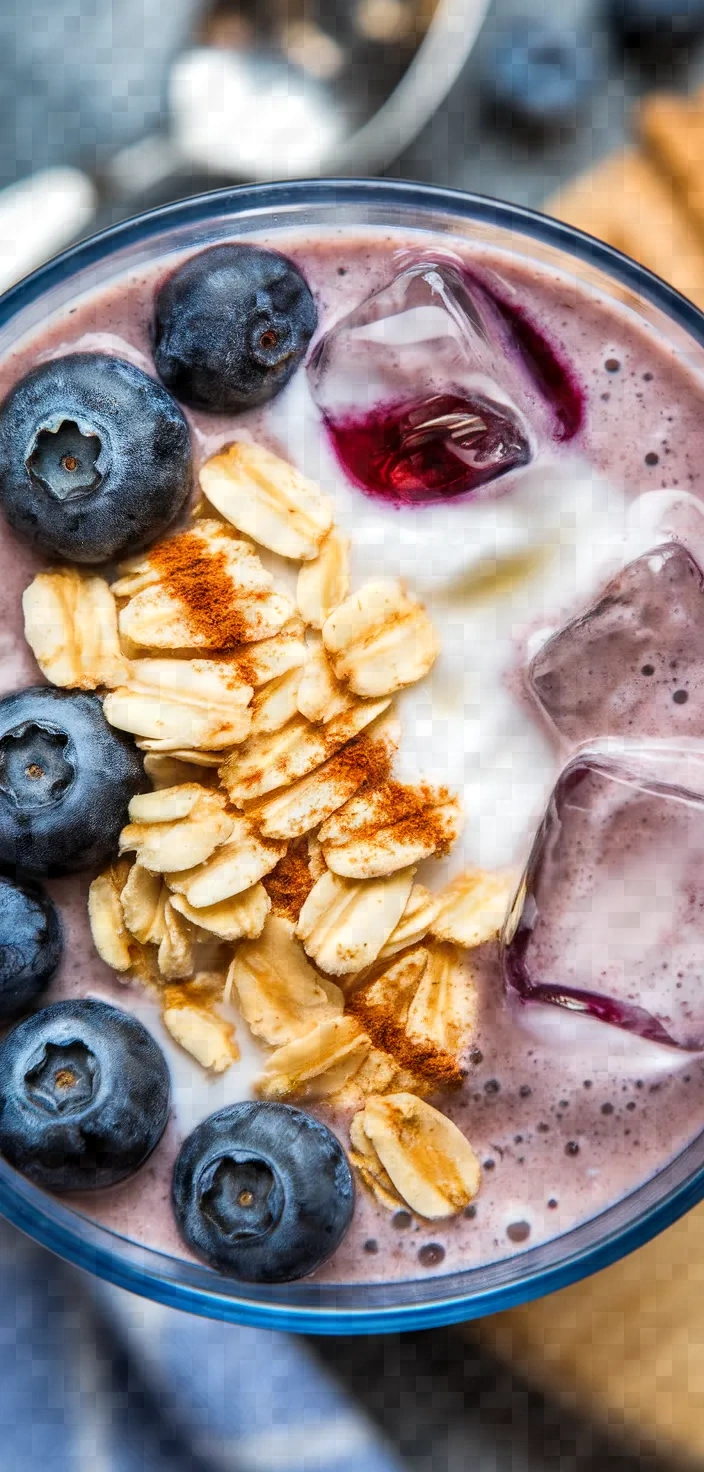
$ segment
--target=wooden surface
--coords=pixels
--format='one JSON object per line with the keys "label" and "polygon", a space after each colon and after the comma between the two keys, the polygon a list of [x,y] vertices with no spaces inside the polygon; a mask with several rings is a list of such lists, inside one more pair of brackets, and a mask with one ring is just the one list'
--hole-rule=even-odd
{"label": "wooden surface", "polygon": [[704,1462],[704,1204],[645,1247],[601,1273],[546,1298],[468,1326],[468,1332],[505,1359],[530,1382],[558,1395],[583,1414],[594,1416],[615,1433],[656,1448],[665,1457],[672,1452],[698,1466]]}

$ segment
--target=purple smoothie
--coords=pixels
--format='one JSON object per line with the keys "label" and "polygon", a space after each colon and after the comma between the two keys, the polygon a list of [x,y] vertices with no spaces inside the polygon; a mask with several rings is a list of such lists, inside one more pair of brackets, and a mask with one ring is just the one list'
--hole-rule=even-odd
{"label": "purple smoothie", "polygon": [[[623,563],[623,525],[630,500],[663,487],[704,496],[700,449],[704,384],[630,313],[558,274],[475,249],[457,260],[500,302],[525,391],[520,412],[560,420],[563,434],[536,433],[531,467],[511,470],[477,499],[468,494],[402,505],[370,497],[345,474],[341,446],[325,431],[302,374],[268,408],[232,419],[189,413],[198,463],[242,431],[292,460],[335,497],[337,520],[353,539],[355,576],[402,573],[425,600],[442,635],[443,654],[427,683],[403,701],[404,743],[417,773],[462,789],[468,817],[466,836],[450,860],[424,865],[417,876],[432,889],[469,863],[522,865],[559,769],[557,751],[523,692],[523,642],[534,630],[578,613]],[[612,1027],[559,1014],[506,1001],[497,945],[475,954],[480,996],[479,1021],[463,1089],[433,1101],[465,1131],[483,1164],[483,1185],[475,1206],[450,1223],[424,1223],[404,1212],[391,1217],[360,1187],[352,1227],[337,1253],[316,1275],[321,1282],[378,1281],[470,1268],[536,1245],[599,1213],[640,1185],[682,1149],[704,1126],[704,1067],[700,1058],[633,1038]],[[245,1023],[236,1023],[244,1061],[218,1080],[204,1079],[194,1061],[166,1042],[157,1009],[137,983],[122,985],[96,956],[87,921],[88,876],[51,883],[66,928],[66,956],[50,998],[91,994],[134,1010],[152,1025],[175,1073],[175,1118],[152,1159],[133,1180],[89,1200],[73,1201],[77,1209],[137,1242],[186,1257],[170,1211],[170,1174],[179,1141],[196,1121],[231,1098],[247,1096],[256,1056],[248,1054]],[[111,350],[152,372],[148,331],[154,290],[166,269],[163,265],[122,279],[56,315],[0,364],[0,394],[36,363],[71,348]],[[418,238],[381,232],[292,236],[274,242],[297,262],[314,291],[323,331],[388,282],[418,249]],[[40,679],[23,637],[21,594],[41,563],[7,532],[0,553],[2,614],[0,688],[3,693]],[[346,1145],[349,1119],[317,1109]],[[423,238],[423,257],[447,258],[446,241]],[[568,876],[553,905],[564,915],[574,899]],[[633,905],[648,904],[648,873]],[[692,927],[692,965],[699,953],[699,931]]]}

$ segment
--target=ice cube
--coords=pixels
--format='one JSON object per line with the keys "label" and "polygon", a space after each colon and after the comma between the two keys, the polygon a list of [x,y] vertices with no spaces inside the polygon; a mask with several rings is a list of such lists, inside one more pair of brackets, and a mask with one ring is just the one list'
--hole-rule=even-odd
{"label": "ice cube", "polygon": [[574,430],[575,405],[561,419],[562,391],[569,377],[538,332],[512,309],[514,315],[484,288],[451,263],[421,261],[409,267],[332,327],[320,341],[309,364],[309,382],[340,462],[353,482],[366,491],[401,504],[428,501],[470,493],[529,463],[542,437],[567,438]]}
{"label": "ice cube", "polygon": [[602,737],[701,738],[704,734],[704,579],[697,563],[681,543],[669,542],[633,560],[607,586],[592,607],[547,639],[532,659],[528,672],[529,688],[553,728],[568,743],[580,743]]}
{"label": "ice cube", "polygon": [[553,792],[508,921],[502,943],[503,973],[508,991],[524,1003],[550,1004],[597,1019],[649,1040],[687,1050],[702,1050],[704,1046],[704,754],[635,747],[617,757],[597,748],[581,753],[565,767]]}
{"label": "ice cube", "polygon": [[676,486],[642,493],[630,504],[627,515],[624,543],[626,552],[621,561],[628,562],[655,547],[670,541],[682,542],[699,566],[704,567],[704,501]]}

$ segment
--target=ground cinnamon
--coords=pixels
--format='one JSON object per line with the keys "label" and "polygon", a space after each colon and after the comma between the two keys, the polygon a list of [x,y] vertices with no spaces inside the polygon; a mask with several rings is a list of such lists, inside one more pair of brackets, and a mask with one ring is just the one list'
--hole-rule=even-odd
{"label": "ground cinnamon", "polygon": [[346,1012],[355,1016],[375,1047],[387,1052],[399,1066],[411,1072],[437,1088],[455,1088],[461,1085],[466,1073],[455,1058],[431,1042],[411,1039],[390,1011],[383,1007],[371,1004],[362,990],[349,998],[346,1004]]}
{"label": "ground cinnamon", "polygon": [[331,766],[333,775],[342,779],[358,778],[361,789],[374,788],[387,779],[391,764],[391,755],[387,744],[364,733],[353,740],[332,759]]}
{"label": "ground cinnamon", "polygon": [[303,905],[313,886],[313,877],[310,870],[307,838],[303,837],[290,842],[286,853],[269,874],[265,876],[262,882],[270,898],[273,914],[294,922],[298,920]]}
{"label": "ground cinnamon", "polygon": [[361,839],[373,837],[383,844],[383,838],[379,830],[388,829],[388,843],[428,844],[438,857],[448,852],[454,840],[455,832],[441,806],[453,801],[447,787],[435,788],[425,783],[409,785],[388,779],[368,784],[371,801],[368,818],[350,823],[349,832],[345,831],[344,812],[339,815],[334,844],[342,844],[349,839]]}
{"label": "ground cinnamon", "polygon": [[[388,774],[390,763],[390,755],[384,743],[363,734],[339,748],[339,738],[330,737],[330,751],[328,755],[322,754],[315,770],[323,774],[332,789],[339,782],[339,805],[361,788],[374,786]],[[248,774],[242,785],[248,787],[257,787],[261,782],[265,772],[262,768],[257,768]],[[227,785],[227,762],[220,770],[222,782]],[[307,724],[301,716],[293,717],[304,731]],[[282,761],[281,771],[284,787],[286,770]],[[236,750],[232,759],[236,767],[238,754]],[[322,733],[324,741],[324,727]]]}
{"label": "ground cinnamon", "polygon": [[[396,1063],[438,1088],[451,1088],[460,1086],[466,1073],[455,1057],[429,1040],[422,1040],[409,1037],[399,1016],[399,995],[404,989],[404,976],[398,975],[394,996],[388,1001],[381,1001],[371,996],[375,985],[386,969],[388,962],[380,962],[370,969],[363,986],[346,998],[345,1012],[354,1015],[375,1046],[390,1054]],[[411,967],[417,959],[418,952],[414,950],[405,953]],[[396,968],[405,958],[400,954],[393,963]]]}
{"label": "ground cinnamon", "polygon": [[[194,630],[210,650],[224,650],[247,640],[248,626],[246,618],[233,604],[233,583],[224,551],[210,549],[196,530],[185,532],[154,547],[149,556],[150,565],[156,569],[166,590],[186,608]],[[258,595],[248,592],[248,603]]]}

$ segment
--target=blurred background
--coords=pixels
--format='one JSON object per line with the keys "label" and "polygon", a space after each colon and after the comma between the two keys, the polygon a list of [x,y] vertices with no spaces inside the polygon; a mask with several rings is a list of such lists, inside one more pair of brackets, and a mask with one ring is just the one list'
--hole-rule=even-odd
{"label": "blurred background", "polygon": [[[71,240],[152,205],[231,182],[321,173],[381,173],[490,194],[559,213],[646,261],[701,303],[704,295],[704,0],[393,0],[4,0],[0,12],[0,283],[3,287]],[[704,1218],[700,1209],[626,1264],[538,1305],[474,1326],[365,1340],[306,1341],[197,1320],[142,1302],[77,1274],[0,1223],[0,1469],[83,1472],[413,1472],[630,1472],[704,1466],[704,1311],[698,1312],[704,1269]]]}

